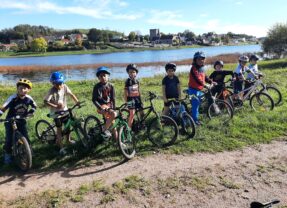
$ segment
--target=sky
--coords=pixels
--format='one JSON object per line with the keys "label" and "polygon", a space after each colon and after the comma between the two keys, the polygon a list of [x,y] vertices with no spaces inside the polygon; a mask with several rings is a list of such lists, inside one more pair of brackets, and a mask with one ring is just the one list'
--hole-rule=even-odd
{"label": "sky", "polygon": [[116,30],[116,31],[123,32],[127,35],[133,30],[143,35],[149,34],[149,29],[158,29],[164,33],[176,33],[188,30],[193,32],[197,35],[208,32],[213,32],[220,34],[229,32],[252,35],[258,37],[262,37],[267,35],[268,30],[278,23],[287,23],[287,0],[281,0],[195,0],[0,0],[0,30],[13,27],[19,24],[41,25],[51,27],[55,29],[88,29],[92,28]]}

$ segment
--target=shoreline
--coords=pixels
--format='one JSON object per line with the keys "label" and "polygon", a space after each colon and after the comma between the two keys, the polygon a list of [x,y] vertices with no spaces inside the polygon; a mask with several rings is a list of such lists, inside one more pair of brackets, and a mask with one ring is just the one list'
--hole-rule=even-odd
{"label": "shoreline", "polygon": [[[41,71],[62,70],[84,69],[97,68],[101,66],[114,67],[126,67],[126,66],[131,63],[94,63],[96,64],[92,64],[70,65],[63,65],[59,66],[47,65],[36,65],[14,66],[0,66],[0,73],[3,72],[21,72],[26,71],[24,72]],[[206,58],[206,65],[208,65],[212,64],[217,60],[221,60],[225,63],[236,63],[240,54],[238,53],[234,53],[232,54],[225,54],[209,57]],[[163,66],[168,62],[144,62],[140,63],[136,63],[139,67],[146,66]],[[184,60],[176,61],[169,61],[179,65],[191,65],[192,63],[192,59],[182,59]]]}

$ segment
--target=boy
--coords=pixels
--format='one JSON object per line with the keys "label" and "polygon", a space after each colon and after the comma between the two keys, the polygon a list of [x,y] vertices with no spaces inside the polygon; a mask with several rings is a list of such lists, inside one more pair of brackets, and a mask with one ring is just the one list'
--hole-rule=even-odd
{"label": "boy", "polygon": [[224,65],[223,61],[219,60],[214,63],[214,70],[209,77],[212,81],[217,83],[217,85],[212,88],[212,93],[214,96],[217,92],[217,95],[220,95],[222,91],[224,86],[224,82],[225,76],[230,75],[231,75],[233,79],[233,75],[234,76],[232,71],[224,70],[223,69]]}
{"label": "boy", "polygon": [[176,66],[174,63],[167,63],[165,66],[165,68],[167,75],[163,78],[162,83],[162,91],[164,103],[164,106],[163,115],[168,115],[169,113],[169,107],[171,104],[172,103],[167,100],[172,98],[179,99],[180,99],[181,95],[181,91],[180,82],[177,76],[175,76]]}
{"label": "boy", "polygon": [[[17,93],[10,96],[0,109],[0,117],[8,108],[9,110],[7,114],[6,119],[17,116],[25,117],[29,114],[33,114],[35,111],[37,106],[36,105],[35,101],[28,94],[32,88],[32,82],[26,79],[21,79],[16,83],[17,89]],[[12,147],[12,138],[13,130],[11,124],[12,123],[5,123],[5,127],[6,133],[4,149],[5,150],[4,159],[4,163],[9,165],[12,161],[11,157]],[[19,131],[20,131],[30,144],[30,142],[27,129],[27,123],[25,119],[19,119],[21,120],[17,120],[17,127]],[[31,107],[30,109],[28,108]]]}
{"label": "boy", "polygon": [[256,54],[252,54],[254,55],[251,55],[249,60],[250,64],[248,68],[246,81],[245,84],[245,89],[246,89],[252,86],[253,84],[253,83],[248,81],[248,80],[253,81],[254,79],[258,79],[258,76],[262,76],[263,75],[259,72],[257,62],[259,59],[259,58]]}
{"label": "boy", "polygon": [[203,94],[202,90],[205,86],[205,82],[212,83],[212,79],[211,81],[205,74],[204,64],[205,62],[205,55],[203,52],[199,51],[194,54],[193,61],[189,76],[189,85],[188,83],[189,89],[189,94],[192,95],[196,95],[196,99],[194,96],[191,101],[192,107],[192,117],[197,125],[201,125],[201,123],[198,119],[199,114],[200,98]]}
{"label": "boy", "polygon": [[[248,69],[248,67],[246,65],[248,61],[248,57],[244,55],[243,55],[239,57],[239,63],[237,67],[234,72],[234,93],[236,94],[240,93],[243,89],[243,83],[245,79],[244,74]],[[240,96],[237,96],[237,99],[240,99]]]}
{"label": "boy", "polygon": [[[56,142],[60,148],[60,154],[65,154],[65,148],[63,148],[62,139],[62,124],[66,122],[68,119],[68,115],[58,116],[60,115],[55,115],[56,112],[68,110],[67,103],[67,96],[71,97],[75,103],[79,102],[77,98],[72,92],[66,84],[64,84],[64,76],[59,72],[53,72],[50,77],[50,81],[54,87],[50,88],[50,89],[48,93],[44,99],[44,103],[50,107],[50,114],[56,116],[54,119],[57,129],[57,137]],[[70,140],[70,134],[68,134],[66,138],[68,143],[73,143],[75,142]]]}
{"label": "boy", "polygon": [[141,100],[141,98],[139,88],[139,82],[136,78],[136,77],[138,73],[138,69],[136,65],[134,64],[129,64],[126,68],[126,72],[128,73],[129,77],[126,81],[125,83],[124,94],[124,98],[126,102],[133,102],[132,106],[129,106],[129,116],[128,123],[129,127],[132,127],[134,116],[136,109],[142,110],[140,111],[141,116],[143,116],[143,110],[142,112],[143,106]]}
{"label": "boy", "polygon": [[[92,101],[97,108],[98,109],[98,113],[102,114],[105,118],[105,124],[103,128],[103,135],[102,135],[105,140],[109,139],[111,136],[109,129],[117,115],[115,111],[113,110],[115,107],[115,92],[114,88],[112,84],[108,82],[109,77],[110,73],[110,69],[104,66],[97,68],[97,71],[96,76],[98,77],[99,81],[94,87],[92,97]],[[116,131],[114,131],[115,136],[117,139]]]}

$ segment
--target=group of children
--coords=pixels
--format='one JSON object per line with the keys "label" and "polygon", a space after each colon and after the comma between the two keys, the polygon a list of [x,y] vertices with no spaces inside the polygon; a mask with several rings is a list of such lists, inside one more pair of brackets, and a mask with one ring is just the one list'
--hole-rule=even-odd
{"label": "group of children", "polygon": [[[188,94],[193,94],[199,97],[203,95],[202,91],[206,82],[215,84],[213,93],[218,93],[222,91],[225,75],[231,75],[234,80],[234,92],[237,93],[243,89],[244,73],[248,73],[247,78],[256,78],[258,74],[257,60],[259,59],[257,55],[250,56],[250,66],[247,68],[248,56],[239,56],[239,64],[234,72],[223,70],[224,63],[219,60],[214,63],[214,67],[215,71],[208,77],[205,73],[205,61],[206,55],[202,52],[196,52],[193,57],[193,61],[189,75],[188,90]],[[114,110],[116,105],[115,100],[115,91],[114,87],[109,81],[109,77],[111,72],[108,67],[102,66],[97,69],[96,75],[99,81],[93,88],[92,101],[96,107],[98,113],[103,115],[105,119],[105,123],[102,136],[105,139],[111,138],[112,134],[117,138],[117,133],[115,129],[111,134],[110,128],[118,113]],[[68,118],[68,114],[60,117],[54,114],[59,111],[63,111],[67,110],[67,96],[70,96],[76,104],[79,104],[79,100],[72,92],[68,86],[64,82],[64,76],[59,72],[53,72],[50,77],[50,81],[53,85],[44,99],[44,103],[50,107],[50,113],[55,115],[54,121],[57,128],[57,137],[56,142],[60,148],[60,153],[64,153],[65,149],[62,142],[62,125]],[[9,108],[6,119],[19,115],[24,117],[35,112],[37,106],[32,97],[28,95],[32,87],[32,83],[26,79],[20,79],[17,83],[17,93],[10,96],[0,109],[0,117]],[[126,68],[129,78],[125,81],[124,90],[124,101],[132,104],[128,106],[130,116],[128,120],[128,124],[131,128],[136,110],[139,110],[143,116],[143,105],[141,100],[140,85],[137,76],[139,70],[136,64],[129,64]],[[179,79],[175,74],[176,68],[176,64],[172,63],[166,63],[165,68],[167,74],[162,81],[162,92],[164,104],[163,114],[169,114],[170,98],[181,99],[181,84]],[[4,149],[4,164],[11,164],[12,130],[11,124],[5,122],[6,135]],[[200,99],[193,98],[191,101],[192,107],[192,117],[197,125],[201,124],[198,118],[198,111],[200,104]],[[18,129],[27,139],[30,144],[27,128],[25,119],[17,121]],[[67,142],[74,143],[67,134]]]}

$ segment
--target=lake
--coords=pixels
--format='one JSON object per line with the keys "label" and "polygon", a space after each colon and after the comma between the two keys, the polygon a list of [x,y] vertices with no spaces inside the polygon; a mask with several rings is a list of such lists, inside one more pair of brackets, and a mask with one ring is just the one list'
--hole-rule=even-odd
{"label": "lake", "polygon": [[[95,54],[73,55],[56,56],[34,57],[4,58],[0,58],[0,65],[5,66],[34,65],[49,65],[53,66],[70,65],[92,64],[99,63],[132,63],[155,62],[163,62],[176,61],[186,59],[191,59],[196,51],[204,51],[207,56],[213,56],[221,54],[234,53],[249,53],[261,51],[261,45],[242,45],[240,46],[220,46],[196,48],[190,48],[170,50],[152,50],[133,52],[120,52],[105,54]],[[13,82],[21,77],[25,77],[34,82],[39,82],[48,81],[49,79],[50,72],[36,71],[25,73],[20,72],[6,73],[0,74],[0,82],[5,83]],[[79,70],[81,69],[64,70],[62,71],[69,80],[88,80],[96,78],[95,73],[95,69],[91,68]],[[149,77],[157,74],[161,74],[165,72],[163,66],[155,66],[151,67],[141,67],[139,77]],[[126,78],[125,67],[112,67],[112,74],[111,78]],[[189,71],[190,66],[179,66],[177,71]]]}

